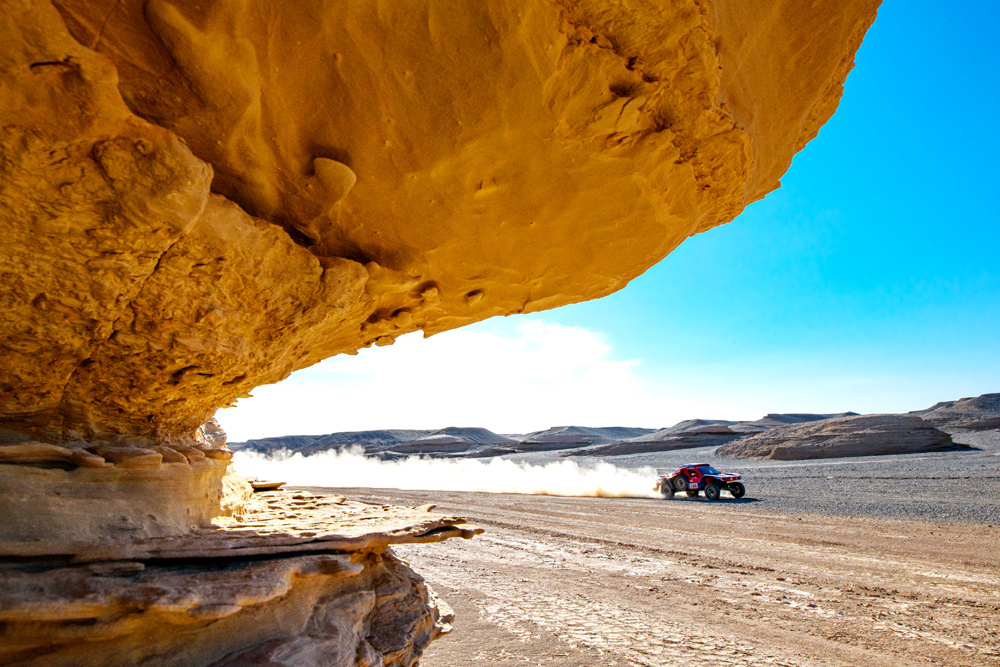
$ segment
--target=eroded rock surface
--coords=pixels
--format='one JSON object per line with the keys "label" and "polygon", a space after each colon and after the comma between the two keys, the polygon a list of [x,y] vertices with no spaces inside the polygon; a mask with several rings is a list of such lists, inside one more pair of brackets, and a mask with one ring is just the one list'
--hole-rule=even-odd
{"label": "eroded rock surface", "polygon": [[501,0],[470,4],[416,2],[390,7],[374,3],[148,0],[5,0],[0,27],[0,226],[6,234],[0,264],[5,283],[0,341],[0,422],[10,430],[52,443],[127,435],[158,439],[187,437],[219,407],[294,370],[419,328],[431,334],[495,315],[535,311],[605,295],[624,286],[691,235],[728,221],[775,186],[791,159],[833,112],[860,41],[875,15],[877,0],[805,5],[795,2],[682,1],[666,7],[584,1],[532,2]]}
{"label": "eroded rock surface", "polygon": [[753,458],[767,458],[777,460],[794,460],[945,451],[970,447],[952,442],[951,436],[916,416],[889,414],[839,417],[776,427],[749,437],[742,438],[719,447],[715,454]]}
{"label": "eroded rock surface", "polygon": [[959,431],[979,431],[1000,429],[1000,393],[984,394],[983,395],[938,403],[927,409],[910,413],[916,415],[940,428]]}
{"label": "eroded rock surface", "polygon": [[0,656],[2,664],[49,665],[119,665],[155,663],[175,665],[410,666],[430,640],[447,630],[450,612],[407,565],[392,556],[392,544],[438,541],[482,532],[458,518],[432,514],[427,511],[351,502],[337,496],[284,492],[258,495],[243,517],[181,537],[153,538],[122,544],[46,543],[27,550],[21,543],[0,542],[3,555],[20,557],[0,568]]}

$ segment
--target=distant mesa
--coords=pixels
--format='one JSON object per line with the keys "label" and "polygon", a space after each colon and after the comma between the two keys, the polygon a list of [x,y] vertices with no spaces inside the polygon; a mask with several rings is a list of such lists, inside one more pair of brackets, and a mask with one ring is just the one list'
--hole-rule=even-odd
{"label": "distant mesa", "polygon": [[834,415],[828,414],[768,414],[760,420],[740,422],[723,420],[699,419],[686,420],[667,428],[656,430],[633,438],[579,451],[567,451],[562,455],[614,456],[661,452],[684,449],[725,445],[730,442],[754,433],[762,432],[782,425],[817,421],[833,417],[857,414],[849,412]]}
{"label": "distant mesa", "polygon": [[859,413],[849,412],[825,414],[803,413],[769,413],[759,420],[747,422],[741,422],[734,425],[733,430],[740,433],[752,433],[761,432],[784,425],[810,422],[839,417],[855,416]]}
{"label": "distant mesa", "polygon": [[830,413],[769,413],[757,420],[741,421],[710,419],[688,419],[666,428],[559,426],[522,435],[501,435],[482,427],[451,427],[435,430],[404,429],[360,431],[311,436],[286,436],[251,440],[243,443],[230,443],[231,449],[269,454],[284,450],[306,455],[359,445],[367,455],[387,459],[413,456],[478,458],[535,452],[554,452],[561,456],[611,457],[717,446],[717,455],[785,460],[876,455],[969,449],[952,441],[949,432],[1000,429],[1000,394],[985,394],[978,397],[938,403],[926,409],[899,415],[860,415],[854,412]]}
{"label": "distant mesa", "polygon": [[763,432],[731,442],[718,448],[715,454],[750,458],[762,458],[776,460],[796,460],[948,451],[971,448],[953,442],[951,436],[915,415],[894,415],[851,415],[801,423],[795,423],[778,426]]}
{"label": "distant mesa", "polygon": [[520,441],[521,451],[537,451],[584,447],[602,444],[608,444],[652,433],[654,429],[629,427],[596,427],[560,426],[527,434]]}
{"label": "distant mesa", "polygon": [[565,455],[582,454],[590,456],[615,456],[632,454],[649,453],[691,448],[722,445],[741,436],[741,434],[733,431],[732,427],[736,422],[696,419],[686,420],[670,427],[653,431],[631,439],[597,447],[592,447],[580,452],[566,452]]}
{"label": "distant mesa", "polygon": [[229,443],[232,450],[271,454],[281,451],[289,451],[307,455],[332,450],[346,449],[354,446],[361,447],[366,454],[388,459],[417,454],[433,456],[490,456],[517,452],[518,441],[480,427],[449,427],[437,430],[393,429],[345,432],[320,435],[303,435],[281,436],[249,440],[241,443]]}
{"label": "distant mesa", "polygon": [[404,454],[426,454],[455,453],[464,454],[487,448],[498,453],[506,453],[505,449],[513,453],[517,441],[508,437],[494,433],[488,429],[475,427],[468,428],[456,427],[448,427],[431,433],[425,436],[391,449],[392,452]]}
{"label": "distant mesa", "polygon": [[355,446],[363,447],[367,454],[390,449],[430,435],[434,431],[406,429],[380,429],[364,431],[340,432],[322,435],[297,435],[281,436],[253,439],[243,442],[229,443],[229,447],[235,451],[243,451],[270,454],[285,450],[301,453],[305,455]]}
{"label": "distant mesa", "polygon": [[973,431],[1000,429],[1000,393],[982,394],[977,397],[963,398],[956,401],[940,402],[925,410],[912,412],[908,414],[920,416],[923,420],[936,425],[947,426],[950,430]]}

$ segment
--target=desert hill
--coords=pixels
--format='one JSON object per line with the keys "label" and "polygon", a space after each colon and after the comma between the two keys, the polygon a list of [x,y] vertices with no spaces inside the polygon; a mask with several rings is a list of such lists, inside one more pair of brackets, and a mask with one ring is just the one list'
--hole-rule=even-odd
{"label": "desert hill", "polygon": [[944,451],[970,448],[953,442],[951,436],[915,415],[854,415],[780,426],[726,444],[716,449],[716,454],[749,458],[767,458],[777,460],[795,460]]}
{"label": "desert hill", "polygon": [[858,415],[852,412],[829,414],[801,413],[769,413],[759,420],[746,422],[740,422],[733,425],[732,431],[742,433],[754,433],[785,425],[812,422],[832,418]]}
{"label": "desert hill", "polygon": [[912,412],[908,414],[918,415],[925,421],[955,429],[977,431],[981,430],[1000,429],[1000,393],[990,393],[975,397],[963,398],[956,401],[940,402],[925,410]]}
{"label": "desert hill", "polygon": [[475,427],[448,427],[390,449],[390,453],[409,454],[481,454],[485,451],[498,454],[512,452],[518,443],[514,439],[494,433],[488,429]]}
{"label": "desert hill", "polygon": [[560,426],[527,434],[520,441],[522,446],[531,449],[560,449],[616,442],[646,435],[654,430],[646,428]]}
{"label": "desert hill", "polygon": [[240,450],[268,454],[283,450],[287,450],[310,454],[333,449],[339,449],[357,445],[364,447],[367,452],[376,452],[429,436],[434,431],[422,430],[384,429],[333,433],[322,435],[292,435],[252,439],[245,442],[229,443],[230,448],[235,451]]}
{"label": "desert hill", "polygon": [[757,420],[687,419],[666,428],[559,426],[522,435],[502,435],[481,427],[449,427],[436,430],[398,429],[271,437],[230,444],[231,449],[269,454],[284,450],[308,454],[360,445],[367,455],[389,458],[417,455],[436,457],[486,457],[535,452],[557,452],[563,456],[609,457],[718,446],[716,453],[731,456],[782,460],[940,451],[968,448],[952,442],[949,431],[1000,429],[1000,394],[986,394],[977,397],[937,403],[929,408],[900,415],[859,415],[855,412],[829,413],[769,413]]}

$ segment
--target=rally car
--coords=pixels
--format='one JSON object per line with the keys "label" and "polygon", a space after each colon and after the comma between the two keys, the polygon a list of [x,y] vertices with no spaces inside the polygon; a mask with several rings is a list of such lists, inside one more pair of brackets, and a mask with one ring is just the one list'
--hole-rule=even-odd
{"label": "rally car", "polygon": [[660,476],[654,490],[661,492],[665,498],[674,496],[675,492],[685,492],[690,497],[698,496],[700,491],[704,490],[706,499],[714,501],[719,498],[722,490],[726,490],[736,498],[742,498],[745,494],[745,487],[741,481],[741,474],[720,472],[710,465],[705,463],[696,463],[682,466],[669,474]]}

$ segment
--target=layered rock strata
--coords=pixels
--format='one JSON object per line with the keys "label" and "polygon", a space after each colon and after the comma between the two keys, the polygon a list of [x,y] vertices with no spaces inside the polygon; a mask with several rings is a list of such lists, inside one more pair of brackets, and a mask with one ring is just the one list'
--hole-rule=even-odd
{"label": "layered rock strata", "polygon": [[[40,554],[54,554],[59,545],[108,540],[121,541],[186,534],[193,529],[209,526],[214,518],[241,514],[252,493],[251,486],[228,465],[234,454],[227,448],[225,434],[214,419],[199,428],[189,445],[175,440],[169,445],[146,444],[142,447],[77,441],[57,445],[28,441],[0,444],[0,544],[22,543],[41,550]],[[10,555],[0,549],[0,556]]]}
{"label": "layered rock strata", "polygon": [[794,460],[930,452],[935,452],[970,448],[953,442],[951,436],[916,416],[889,414],[839,417],[803,423],[781,426],[725,444],[716,450],[716,454],[752,458],[766,458],[776,460]]}
{"label": "layered rock strata", "polygon": [[[726,424],[710,424],[696,424],[681,428],[662,429],[649,434],[625,441],[594,447],[589,447],[578,452],[572,451],[565,452],[564,455],[614,456],[723,445],[743,435],[735,432]],[[691,420],[696,422],[702,420]]]}
{"label": "layered rock strata", "polygon": [[464,526],[461,519],[432,514],[425,508],[409,509],[350,502],[341,497],[287,492],[259,496],[241,519],[229,519],[224,527],[202,529],[186,537],[154,538],[129,544],[94,545],[83,542],[25,548],[24,544],[0,542],[0,554],[19,557],[0,568],[0,663],[53,666],[161,664],[168,665],[408,666],[414,664],[427,643],[449,629],[450,611],[409,567],[392,555],[391,544],[440,541],[452,537],[470,537],[481,530]]}
{"label": "layered rock strata", "polygon": [[910,413],[916,415],[942,429],[946,428],[950,431],[979,431],[1000,429],[1000,392],[972,397],[963,398],[956,401],[948,401],[939,403],[927,409]]}

